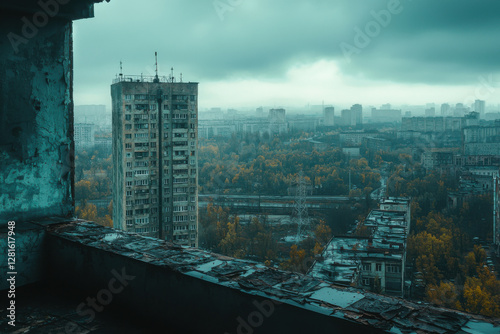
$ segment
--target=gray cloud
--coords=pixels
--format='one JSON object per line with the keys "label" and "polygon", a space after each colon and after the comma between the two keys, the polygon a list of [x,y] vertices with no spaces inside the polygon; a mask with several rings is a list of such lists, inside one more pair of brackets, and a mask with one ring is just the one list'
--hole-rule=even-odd
{"label": "gray cloud", "polygon": [[154,51],[159,51],[162,72],[167,73],[172,65],[189,80],[204,81],[231,80],[237,78],[264,78],[268,80],[281,80],[291,65],[302,62],[312,62],[320,59],[337,60],[343,74],[364,77],[368,79],[410,83],[445,84],[471,84],[479,74],[500,72],[500,66],[500,2],[495,0],[472,1],[460,0],[421,1],[401,0],[402,12],[393,16],[389,25],[382,28],[379,34],[348,63],[339,46],[342,42],[353,44],[355,26],[363,29],[373,18],[370,12],[384,10],[391,0],[360,1],[302,0],[242,0],[230,11],[225,12],[222,22],[211,0],[145,0],[140,2],[129,0],[113,0],[109,3],[96,4],[96,18],[75,23],[75,40],[76,84],[80,86],[91,85],[98,78],[108,80],[119,71],[118,63],[123,60],[126,74],[145,74],[154,66]]}

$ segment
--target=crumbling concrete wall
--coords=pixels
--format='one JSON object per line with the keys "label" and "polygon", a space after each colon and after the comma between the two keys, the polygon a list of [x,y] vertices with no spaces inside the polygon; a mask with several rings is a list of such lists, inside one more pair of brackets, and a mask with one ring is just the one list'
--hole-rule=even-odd
{"label": "crumbling concrete wall", "polygon": [[65,216],[71,214],[73,209],[73,150],[72,59],[72,20],[47,16],[47,20],[36,21],[36,13],[1,11],[0,18],[0,226],[5,225],[8,220],[24,221],[29,219],[55,215]]}

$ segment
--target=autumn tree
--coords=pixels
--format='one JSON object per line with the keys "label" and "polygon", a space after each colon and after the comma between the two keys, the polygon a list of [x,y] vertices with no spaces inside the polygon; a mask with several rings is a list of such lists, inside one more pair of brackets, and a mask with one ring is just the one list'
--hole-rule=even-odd
{"label": "autumn tree", "polygon": [[75,213],[78,218],[81,219],[95,222],[97,218],[97,209],[95,205],[91,203],[84,201],[83,205],[82,207],[78,206],[75,209]]}
{"label": "autumn tree", "polygon": [[245,254],[245,240],[242,235],[242,231],[241,226],[239,222],[240,218],[237,216],[233,216],[225,225],[219,221],[217,224],[218,233],[221,237],[218,247],[219,251],[226,255],[238,258],[244,258]]}
{"label": "autumn tree", "polygon": [[330,227],[328,226],[324,220],[320,220],[319,224],[316,227],[314,233],[316,242],[317,242],[321,245],[325,245],[330,239],[332,236],[332,231]]}
{"label": "autumn tree", "polygon": [[199,220],[200,238],[199,242],[201,246],[207,249],[212,250],[216,250],[220,242],[224,236],[224,233],[222,227],[226,225],[229,220],[229,216],[228,211],[223,209],[222,207],[213,205],[213,203],[209,203],[206,210],[205,214],[200,214]]}
{"label": "autumn tree", "polygon": [[290,249],[290,254],[289,252],[290,259],[282,264],[282,267],[287,270],[304,273],[308,270],[308,265],[307,267],[305,259],[306,257],[306,251],[303,249],[299,249],[297,245],[292,245]]}
{"label": "autumn tree", "polygon": [[457,288],[454,284],[450,282],[446,282],[442,281],[439,285],[432,284],[428,285],[426,289],[426,297],[427,301],[440,306],[457,309],[461,309],[462,307],[459,300],[459,292]]}
{"label": "autumn tree", "polygon": [[493,275],[487,268],[488,274],[485,273],[483,277],[476,278],[474,277],[468,277],[465,283],[463,294],[464,300],[464,310],[471,313],[475,313],[497,318],[500,317],[500,294],[498,293],[499,283]]}

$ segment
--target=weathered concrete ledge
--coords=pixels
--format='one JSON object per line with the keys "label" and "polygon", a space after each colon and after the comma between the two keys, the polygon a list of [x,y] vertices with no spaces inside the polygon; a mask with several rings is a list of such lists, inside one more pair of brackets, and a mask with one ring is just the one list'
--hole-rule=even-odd
{"label": "weathered concrete ledge", "polygon": [[106,300],[106,290],[111,290],[118,272],[124,286],[120,292],[112,295],[112,302],[128,308],[147,322],[162,320],[167,328],[172,328],[172,324],[185,332],[250,333],[254,332],[277,333],[327,332],[332,333],[352,331],[408,333],[413,332],[448,333],[499,333],[499,321],[445,309],[412,303],[401,299],[382,296],[351,288],[341,288],[307,276],[276,270],[257,263],[234,259],[192,248],[182,248],[160,240],[115,230],[86,222],[69,222],[65,224],[52,225],[47,228],[48,269],[52,280],[84,289],[92,296]]}

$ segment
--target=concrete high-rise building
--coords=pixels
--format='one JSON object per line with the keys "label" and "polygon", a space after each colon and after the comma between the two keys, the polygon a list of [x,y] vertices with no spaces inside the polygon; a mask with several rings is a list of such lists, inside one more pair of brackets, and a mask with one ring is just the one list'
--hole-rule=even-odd
{"label": "concrete high-rise building", "polygon": [[451,108],[449,104],[447,103],[443,103],[442,105],[441,103],[441,108],[440,113],[441,111],[441,116],[449,116]]}
{"label": "concrete high-rise building", "polygon": [[483,119],[485,115],[485,101],[483,100],[475,100],[474,107],[474,111],[478,113],[479,113],[480,118]]}
{"label": "concrete high-rise building", "polygon": [[268,116],[269,126],[269,130],[271,134],[281,134],[286,132],[287,130],[286,115],[286,110],[282,108],[278,108],[280,109],[270,109],[269,112]]}
{"label": "concrete high-rise building", "polygon": [[435,117],[436,115],[435,111],[435,107],[430,107],[432,108],[427,108],[425,111],[425,117]]}
{"label": "concrete high-rise building", "polygon": [[335,111],[334,107],[325,107],[324,110],[324,125],[327,126],[332,126],[334,125],[334,121]]}
{"label": "concrete high-rise building", "polygon": [[453,112],[453,116],[458,117],[462,117],[469,112],[469,108],[464,106],[463,103],[457,103],[455,107]]}
{"label": "concrete high-rise building", "polygon": [[125,77],[121,75],[111,86],[113,123],[113,223],[115,228],[171,241],[178,244],[198,247],[197,153],[198,83],[189,83],[175,82],[173,78],[143,77]]}
{"label": "concrete high-rise building", "polygon": [[283,123],[286,122],[286,110],[282,108],[278,108],[280,109],[271,109],[269,110],[268,119],[271,122],[279,123]]}
{"label": "concrete high-rise building", "polygon": [[362,123],[362,109],[363,111],[362,105],[358,104],[354,104],[351,108],[351,110],[354,114],[356,125],[361,125]]}
{"label": "concrete high-rise building", "polygon": [[260,118],[264,118],[264,109],[263,107],[259,107],[257,108],[256,109],[256,117]]}
{"label": "concrete high-rise building", "polygon": [[341,111],[341,115],[340,124],[338,125],[345,126],[355,126],[356,124],[356,116],[355,111],[354,111],[351,109],[345,109]]}

